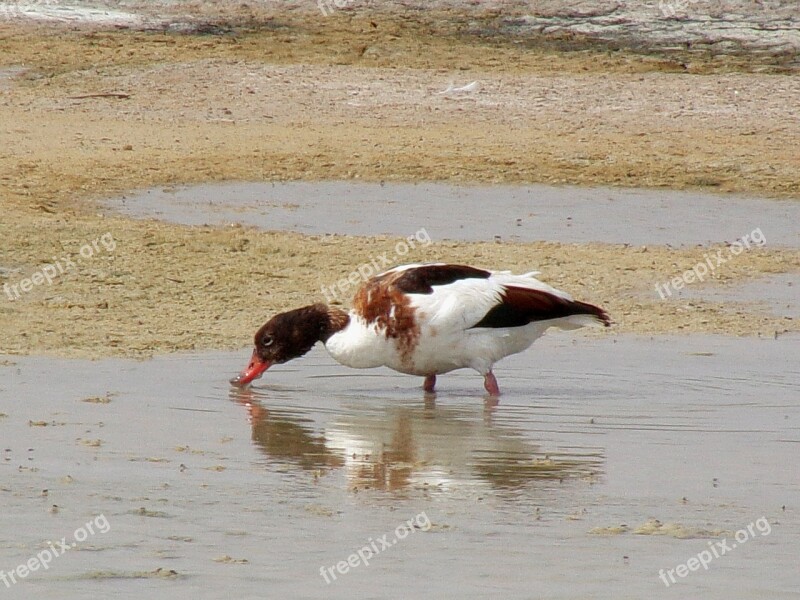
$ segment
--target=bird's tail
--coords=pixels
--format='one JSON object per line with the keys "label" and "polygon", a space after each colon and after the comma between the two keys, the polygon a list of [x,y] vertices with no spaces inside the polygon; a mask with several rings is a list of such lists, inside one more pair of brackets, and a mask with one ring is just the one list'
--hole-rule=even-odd
{"label": "bird's tail", "polygon": [[558,320],[562,321],[557,326],[562,329],[575,329],[586,326],[591,327],[609,327],[611,324],[611,320],[607,312],[603,309],[599,307],[588,303],[577,301],[572,301],[569,304],[570,311],[575,311],[571,315]]}

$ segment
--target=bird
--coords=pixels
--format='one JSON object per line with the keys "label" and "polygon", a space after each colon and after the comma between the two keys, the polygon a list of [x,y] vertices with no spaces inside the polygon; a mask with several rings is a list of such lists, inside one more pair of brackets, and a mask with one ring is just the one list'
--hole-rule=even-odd
{"label": "bird", "polygon": [[500,391],[492,366],[502,358],[525,350],[551,326],[568,331],[586,326],[609,327],[612,320],[603,308],[573,299],[569,294],[537,280],[537,270],[517,276],[509,271],[495,271],[459,264],[427,263],[397,266],[364,281],[355,294],[349,312],[320,302],[275,315],[259,328],[254,337],[254,349],[248,366],[229,382],[236,386],[247,386],[271,367],[302,356],[320,341],[335,361],[353,368],[388,367],[401,373],[424,377],[423,390],[434,394],[437,375],[463,368],[472,368],[484,377],[484,388],[490,397],[499,397]]}

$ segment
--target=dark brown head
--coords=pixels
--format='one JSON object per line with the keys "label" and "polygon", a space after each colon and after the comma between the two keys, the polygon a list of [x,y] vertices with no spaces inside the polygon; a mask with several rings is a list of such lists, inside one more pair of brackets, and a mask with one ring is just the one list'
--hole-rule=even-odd
{"label": "dark brown head", "polygon": [[245,386],[262,375],[272,364],[280,364],[304,355],[319,341],[326,341],[330,335],[343,327],[337,314],[333,316],[325,304],[315,304],[276,315],[261,327],[255,335],[254,341],[255,347],[249,364],[246,369],[230,382],[235,385]]}

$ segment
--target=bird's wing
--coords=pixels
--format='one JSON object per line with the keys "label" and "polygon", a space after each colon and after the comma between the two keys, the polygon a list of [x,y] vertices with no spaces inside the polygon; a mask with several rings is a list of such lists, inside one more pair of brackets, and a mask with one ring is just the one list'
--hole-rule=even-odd
{"label": "bird's wing", "polygon": [[[437,263],[405,265],[391,269],[368,280],[356,293],[353,303],[353,311],[368,323],[395,328],[416,327],[420,319],[428,319],[438,314],[442,318],[447,318],[450,306],[457,310],[475,312],[468,301],[458,306],[458,289],[469,295],[470,282],[486,281],[493,273],[468,266]],[[466,319],[477,321],[481,316],[476,314]],[[485,310],[491,307],[491,302],[486,302]]]}
{"label": "bird's wing", "polygon": [[409,327],[424,323],[441,331],[462,331],[474,328],[492,328],[519,327],[534,321],[543,321],[575,317],[570,323],[574,325],[608,324],[608,317],[603,310],[590,304],[574,301],[571,296],[536,279],[533,272],[522,275],[514,275],[507,271],[495,272],[468,266],[438,263],[407,265],[390,270],[369,280],[357,293],[354,302],[355,311],[369,322],[390,323],[395,327]]}
{"label": "bird's wing", "polygon": [[603,310],[590,304],[576,301],[568,294],[544,283],[534,277],[535,272],[517,275],[506,272],[494,272],[455,265],[432,265],[408,270],[392,284],[406,292],[418,319],[443,330],[466,330],[474,328],[502,328],[523,326],[535,321],[546,321],[569,318],[569,325],[608,325],[609,319]]}

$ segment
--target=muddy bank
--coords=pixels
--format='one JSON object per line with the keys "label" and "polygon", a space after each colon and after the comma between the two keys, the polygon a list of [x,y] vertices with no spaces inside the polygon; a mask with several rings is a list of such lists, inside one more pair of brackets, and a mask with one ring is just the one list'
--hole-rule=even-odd
{"label": "muddy bank", "polygon": [[46,2],[13,2],[0,9],[0,19],[67,24],[86,27],[128,27],[132,29],[225,35],[263,27],[290,30],[302,21],[371,19],[377,28],[377,21],[424,23],[429,33],[462,37],[498,44],[521,44],[527,47],[571,51],[590,50],[613,51],[624,50],[643,55],[659,55],[674,62],[675,67],[687,69],[692,61],[718,66],[731,65],[759,70],[796,71],[800,46],[800,27],[794,2],[788,0],[754,3],[744,0],[650,0],[644,3],[621,0],[549,0],[533,3],[523,0],[495,0],[468,2],[461,0],[437,0],[426,2],[415,0],[351,0],[347,2],[292,0],[271,0],[245,4],[238,2],[88,2],[55,0]]}
{"label": "muddy bank", "polygon": [[[86,356],[141,355],[184,349],[240,347],[269,313],[322,299],[319,291],[398,243],[390,238],[314,237],[254,231],[242,227],[196,228],[103,216],[97,201],[135,189],[232,180],[429,181],[671,187],[794,198],[799,194],[795,149],[800,143],[800,126],[792,111],[800,91],[795,78],[743,72],[697,75],[652,56],[534,48],[429,28],[433,13],[416,11],[374,20],[357,12],[313,18],[286,10],[279,22],[254,15],[254,26],[203,32],[30,25],[16,21],[0,23],[0,193],[3,203],[0,286],[18,286],[107,233],[117,242],[114,252],[96,252],[48,283],[30,284],[24,294],[0,294],[1,348],[14,353],[44,352]],[[658,298],[653,287],[693,267],[726,240],[707,236],[712,246],[678,249],[603,244],[438,242],[404,260],[448,260],[519,271],[541,269],[543,279],[582,298],[608,306],[622,332],[710,331],[771,336],[797,326],[790,318],[744,304]],[[743,254],[716,277],[730,284],[798,270],[797,250],[765,247]],[[519,228],[511,223],[496,234],[509,241]],[[414,228],[436,229],[435,221],[421,218]],[[446,91],[474,81],[479,83],[465,92]],[[732,235],[739,236],[760,226],[754,213],[752,226]],[[387,206],[376,202],[373,214],[386,214]]]}
{"label": "muddy bank", "polygon": [[[12,223],[0,240],[3,251],[3,294],[0,298],[0,326],[6,353],[42,353],[72,356],[141,355],[180,350],[211,348],[230,349],[249,344],[255,330],[272,313],[326,299],[323,291],[383,254],[394,264],[412,261],[450,261],[522,272],[538,269],[543,280],[580,298],[607,307],[619,332],[659,333],[697,331],[770,336],[797,329],[797,321],[749,302],[719,302],[685,299],[676,289],[663,301],[653,286],[670,281],[715,255],[732,256],[727,244],[686,248],[601,244],[463,242],[434,240],[400,256],[394,251],[400,239],[391,237],[307,236],[297,234],[264,232],[243,227],[186,227],[163,223],[96,217],[63,221],[49,219],[46,227]],[[769,274],[800,271],[800,250],[753,247],[727,261],[706,281],[732,285]],[[88,244],[109,233],[114,242],[114,251],[80,251]],[[45,265],[63,264],[64,272],[35,284],[36,273],[43,277]],[[419,226],[435,233],[435,223],[421,222]],[[19,298],[8,297],[13,285],[22,291]],[[340,302],[347,306],[350,294],[341,294]],[[20,287],[25,279],[29,281],[27,293]]]}

